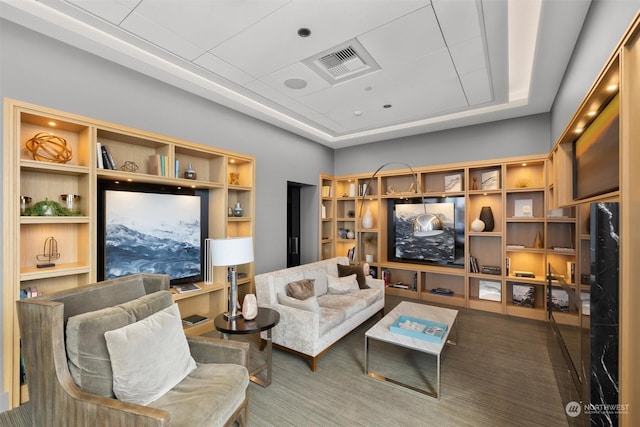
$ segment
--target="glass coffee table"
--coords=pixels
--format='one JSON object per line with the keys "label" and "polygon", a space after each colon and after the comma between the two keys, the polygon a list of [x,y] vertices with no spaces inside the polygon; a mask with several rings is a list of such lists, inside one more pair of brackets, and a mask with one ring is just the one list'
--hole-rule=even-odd
{"label": "glass coffee table", "polygon": [[[373,378],[402,386],[435,398],[440,399],[441,354],[444,347],[447,343],[455,345],[457,341],[457,310],[403,301],[365,333],[365,374]],[[435,356],[437,360],[436,371],[436,384],[435,391],[425,388],[416,387],[374,372],[369,372],[370,354],[370,340],[376,340]],[[435,342],[391,332],[391,325],[401,316],[407,316],[423,320],[445,324],[447,328],[440,342]]]}
{"label": "glass coffee table", "polygon": [[[214,326],[224,339],[228,339],[229,335],[240,334],[244,335],[251,334],[255,334],[263,331],[267,331],[266,346],[261,348],[266,357],[266,363],[252,370],[249,374],[251,381],[264,387],[270,386],[271,381],[272,359],[272,344],[271,329],[279,323],[280,316],[277,311],[269,308],[259,307],[257,317],[251,320],[246,320],[242,317],[230,320],[225,319],[224,314],[218,315],[214,320]],[[264,379],[257,376],[257,374],[266,370],[266,376]]]}

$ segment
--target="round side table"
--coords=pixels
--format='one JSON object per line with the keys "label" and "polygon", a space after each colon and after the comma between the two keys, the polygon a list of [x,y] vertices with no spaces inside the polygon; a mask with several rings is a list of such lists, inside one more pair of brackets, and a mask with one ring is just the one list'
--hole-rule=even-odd
{"label": "round side table", "polygon": [[[218,315],[214,320],[214,326],[224,339],[228,339],[230,335],[242,335],[259,333],[263,331],[267,331],[266,345],[262,350],[266,355],[266,363],[254,369],[249,374],[251,381],[266,388],[271,382],[272,360],[272,340],[271,329],[279,323],[280,316],[277,311],[269,308],[259,307],[257,317],[251,320],[246,320],[242,317],[229,320],[225,319],[224,314]],[[256,375],[266,369],[266,379],[260,378]]]}

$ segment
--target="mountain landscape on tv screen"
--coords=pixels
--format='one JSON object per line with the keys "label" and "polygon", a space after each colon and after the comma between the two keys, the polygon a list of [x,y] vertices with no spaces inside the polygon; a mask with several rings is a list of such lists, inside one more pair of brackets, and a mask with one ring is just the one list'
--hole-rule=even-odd
{"label": "mountain landscape on tv screen", "polygon": [[201,268],[201,250],[198,239],[194,242],[193,236],[200,236],[200,225],[198,221],[188,223],[182,222],[173,225],[169,228],[159,227],[151,232],[141,232],[122,224],[113,223],[107,225],[105,252],[106,257],[105,278],[109,279],[143,272],[147,273],[168,274],[172,279],[176,279],[194,276],[200,274]]}

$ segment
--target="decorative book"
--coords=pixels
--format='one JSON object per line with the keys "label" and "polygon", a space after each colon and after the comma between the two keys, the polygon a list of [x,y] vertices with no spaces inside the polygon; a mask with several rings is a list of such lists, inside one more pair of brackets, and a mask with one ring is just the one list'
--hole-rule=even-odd
{"label": "decorative book", "polygon": [[438,322],[430,321],[402,315],[389,327],[391,332],[423,340],[439,343],[441,343],[446,334],[447,329],[447,325]]}
{"label": "decorative book", "polygon": [[196,314],[185,317],[185,318],[182,319],[183,324],[187,325],[188,326],[193,326],[204,322],[208,320],[208,318],[204,316]]}
{"label": "decorative book", "polygon": [[179,293],[183,293],[196,291],[201,289],[197,284],[193,283],[188,283],[190,284],[174,285],[173,288]]}

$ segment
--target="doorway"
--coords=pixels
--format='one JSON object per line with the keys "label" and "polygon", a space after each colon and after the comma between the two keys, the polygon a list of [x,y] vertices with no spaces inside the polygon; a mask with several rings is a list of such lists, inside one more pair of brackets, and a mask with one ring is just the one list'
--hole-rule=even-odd
{"label": "doorway", "polygon": [[301,263],[300,247],[301,242],[300,239],[301,229],[300,225],[301,197],[300,191],[302,184],[291,182],[287,182],[287,268],[300,265]]}

